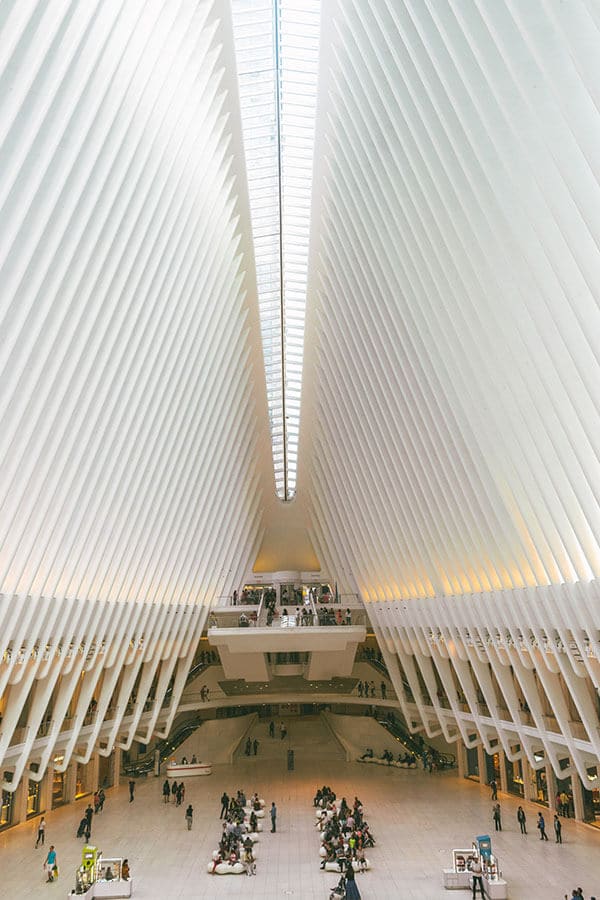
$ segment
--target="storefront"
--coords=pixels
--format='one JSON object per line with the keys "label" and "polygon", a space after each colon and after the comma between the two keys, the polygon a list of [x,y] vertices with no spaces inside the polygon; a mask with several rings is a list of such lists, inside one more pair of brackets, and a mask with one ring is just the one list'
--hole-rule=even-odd
{"label": "storefront", "polygon": [[[575,819],[575,807],[573,801],[573,785],[570,774],[565,778],[556,778],[556,806],[559,811],[561,816],[567,816],[571,819]],[[566,769],[570,764],[570,759],[559,759],[558,763],[562,769]]]}
{"label": "storefront", "polygon": [[76,785],[75,800],[93,792],[97,786],[88,785],[89,777],[89,771],[90,767],[89,764],[84,764],[78,763],[76,773]]}
{"label": "storefront", "polygon": [[[506,787],[508,792],[520,797],[524,797],[524,789],[523,764],[521,759],[514,760],[514,762],[506,758],[506,778],[507,782]],[[512,750],[517,754],[520,750],[520,745],[516,745]]]}
{"label": "storefront", "polygon": [[[65,794],[66,786],[66,782],[65,773],[63,772],[52,770],[51,776],[52,778],[52,809],[59,807],[66,802]],[[64,758],[63,756],[54,757],[54,764],[58,765],[62,763]]]}
{"label": "storefront", "polygon": [[[0,816],[0,829],[8,827],[12,824],[14,809],[14,793],[9,791],[3,790],[1,795]],[[4,771],[3,776],[5,781],[12,781],[13,773],[9,771]]]}
{"label": "storefront", "polygon": [[486,783],[488,784],[494,779],[499,786],[500,783],[500,760],[499,753],[495,753],[491,755],[486,752],[485,754],[486,772]]}
{"label": "storefront", "polygon": [[99,774],[98,778],[99,786],[105,788],[112,787],[114,784],[114,752],[107,757],[105,756],[99,756]]}
{"label": "storefront", "polygon": [[[475,780],[479,780],[480,773],[479,772],[479,760],[478,747],[466,747],[465,754],[466,777]],[[470,735],[468,739],[474,740],[477,735]]]}
{"label": "storefront", "polygon": [[587,769],[588,778],[586,783],[582,783],[584,821],[597,827],[600,827],[600,780],[598,771],[598,767],[592,767]]}
{"label": "storefront", "polygon": [[[545,767],[532,771],[532,781],[534,789],[534,795],[538,803],[548,806],[548,789],[546,771]],[[538,759],[537,754],[534,758]]]}
{"label": "storefront", "polygon": [[41,811],[41,783],[30,779],[28,781],[27,812],[27,818],[38,815]]}

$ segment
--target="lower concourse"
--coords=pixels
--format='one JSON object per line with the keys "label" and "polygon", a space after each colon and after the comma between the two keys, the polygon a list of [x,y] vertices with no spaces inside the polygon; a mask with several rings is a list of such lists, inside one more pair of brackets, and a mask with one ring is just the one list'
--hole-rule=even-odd
{"label": "lower concourse", "polygon": [[[441,870],[450,864],[452,848],[468,848],[476,835],[489,832],[513,900],[559,900],[574,887],[582,885],[586,899],[599,890],[600,831],[570,820],[564,820],[564,844],[556,846],[549,821],[549,843],[540,842],[534,823],[539,806],[525,803],[529,834],[522,837],[516,819],[517,798],[499,794],[503,815],[503,832],[492,832],[490,789],[457,778],[455,771],[430,773],[345,762],[338,744],[324,741],[323,725],[316,719],[290,719],[287,742],[269,739],[266,723],[254,732],[260,740],[259,756],[248,759],[238,752],[232,765],[216,765],[211,776],[187,780],[184,806],[162,804],[162,777],[138,780],[133,804],[129,803],[126,783],[108,791],[105,811],[93,820],[92,843],[102,848],[106,856],[128,856],[137,900],[213,900],[220,897],[250,897],[274,900],[285,895],[307,900],[327,897],[338,877],[319,871],[319,838],[312,801],[317,785],[328,784],[350,801],[358,793],[377,842],[367,854],[373,870],[356,877],[363,900],[385,900],[391,898],[435,900],[468,894],[444,891]],[[2,867],[2,895],[17,900],[33,900],[58,893],[65,897],[83,845],[74,834],[87,799],[48,814],[48,840],[57,846],[60,864],[59,884],[43,884],[42,849],[34,850],[35,823],[22,824],[0,836]],[[278,809],[277,834],[271,835],[267,823],[258,843],[257,877],[208,875],[206,869],[220,834],[220,795],[242,787],[248,795],[255,790],[268,804],[275,799]],[[192,832],[186,830],[184,809],[190,801],[195,811]],[[286,772],[287,746],[296,747],[294,772]]]}

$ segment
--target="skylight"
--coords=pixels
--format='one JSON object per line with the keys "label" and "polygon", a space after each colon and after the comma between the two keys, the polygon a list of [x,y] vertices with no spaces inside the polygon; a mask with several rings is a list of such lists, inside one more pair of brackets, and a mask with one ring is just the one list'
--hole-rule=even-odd
{"label": "skylight", "polygon": [[233,0],[232,7],[255,256],[260,317],[277,496],[286,501],[293,498],[296,487],[311,195],[319,44],[320,0]]}

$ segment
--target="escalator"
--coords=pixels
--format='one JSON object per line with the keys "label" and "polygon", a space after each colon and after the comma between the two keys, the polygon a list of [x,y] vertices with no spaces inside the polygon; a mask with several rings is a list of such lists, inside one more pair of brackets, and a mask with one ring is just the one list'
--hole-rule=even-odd
{"label": "escalator", "polygon": [[438,768],[443,769],[448,769],[456,767],[456,758],[453,754],[443,753],[425,742],[421,737],[416,737],[410,733],[406,727],[394,714],[390,712],[377,718],[378,723],[386,728],[392,735],[400,740],[407,748],[412,753],[421,758],[425,752],[434,759]]}

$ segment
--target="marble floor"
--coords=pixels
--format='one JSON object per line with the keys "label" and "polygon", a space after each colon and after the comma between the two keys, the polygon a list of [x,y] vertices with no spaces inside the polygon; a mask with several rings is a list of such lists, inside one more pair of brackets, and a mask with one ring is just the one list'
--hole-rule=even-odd
{"label": "marble floor", "polygon": [[[516,820],[517,799],[499,794],[505,824],[502,833],[491,832],[491,806],[488,789],[457,778],[456,773],[424,773],[343,762],[337,746],[323,744],[322,723],[314,720],[291,720],[288,741],[269,741],[264,725],[256,731],[262,745],[257,758],[236,758],[232,766],[215,766],[211,776],[188,781],[185,802],[194,804],[194,830],[187,832],[183,809],[161,803],[162,778],[138,781],[134,803],[129,803],[126,784],[108,791],[105,810],[93,823],[92,841],[108,856],[128,856],[134,879],[134,896],[140,900],[211,900],[222,897],[323,899],[338,878],[319,870],[317,834],[311,801],[317,784],[329,783],[340,797],[360,795],[378,845],[368,853],[374,869],[356,878],[363,900],[470,897],[466,892],[449,893],[441,887],[441,874],[453,847],[469,847],[474,834],[492,833],[493,846],[509,885],[510,900],[562,900],[573,887],[581,885],[588,900],[592,894],[600,898],[600,831],[572,821],[564,822],[562,846],[551,841],[540,843],[534,826],[538,806],[525,804],[531,834],[521,837]],[[27,900],[52,894],[66,897],[72,887],[71,876],[80,858],[82,843],[74,835],[86,804],[85,800],[52,812],[47,815],[47,842],[57,847],[61,873],[57,884],[44,884],[42,869],[44,850],[34,848],[36,823],[30,822],[0,833],[0,897]],[[260,837],[257,877],[209,876],[205,868],[219,836],[219,799],[223,790],[235,790],[238,786],[276,802],[279,810],[277,835],[266,832]],[[296,750],[296,771],[287,773],[284,758],[289,745]]]}

